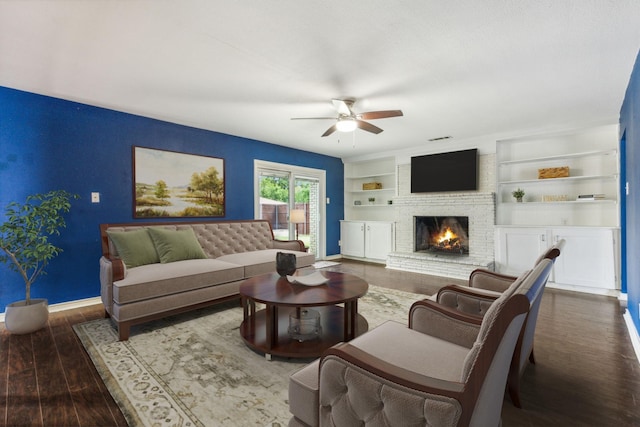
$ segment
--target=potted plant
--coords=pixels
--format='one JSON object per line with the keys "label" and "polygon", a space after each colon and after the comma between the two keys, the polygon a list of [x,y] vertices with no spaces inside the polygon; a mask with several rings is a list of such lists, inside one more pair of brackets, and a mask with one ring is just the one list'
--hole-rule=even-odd
{"label": "potted plant", "polygon": [[71,206],[70,199],[77,199],[78,195],[73,195],[63,190],[58,190],[28,196],[24,204],[12,202],[5,207],[5,222],[0,225],[0,261],[8,264],[10,269],[20,274],[26,286],[25,300],[15,302],[7,305],[5,313],[5,326],[9,332],[20,334],[28,333],[38,330],[46,324],[48,317],[48,303],[46,299],[31,299],[31,286],[39,276],[46,273],[45,269],[51,259],[58,255],[63,250],[49,242],[49,236],[60,234],[60,229],[66,226],[63,214],[69,212]]}
{"label": "potted plant", "polygon": [[524,190],[520,188],[518,188],[512,192],[513,197],[517,199],[515,200],[518,202],[522,202],[525,194]]}

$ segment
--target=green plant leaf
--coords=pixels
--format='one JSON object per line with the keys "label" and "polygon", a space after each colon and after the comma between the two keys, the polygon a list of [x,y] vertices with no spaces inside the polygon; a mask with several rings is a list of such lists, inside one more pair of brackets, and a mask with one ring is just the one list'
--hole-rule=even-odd
{"label": "green plant leaf", "polygon": [[60,229],[67,226],[63,214],[68,213],[71,207],[70,199],[78,199],[79,195],[71,194],[63,190],[57,190],[46,193],[30,195],[26,199],[25,203],[11,202],[5,207],[5,213],[6,221],[0,225],[0,262],[7,263],[10,269],[19,273],[25,282],[27,304],[30,299],[30,288],[34,281],[42,274],[46,274],[45,269],[49,261],[59,254],[63,250],[50,243],[48,237],[60,235]]}

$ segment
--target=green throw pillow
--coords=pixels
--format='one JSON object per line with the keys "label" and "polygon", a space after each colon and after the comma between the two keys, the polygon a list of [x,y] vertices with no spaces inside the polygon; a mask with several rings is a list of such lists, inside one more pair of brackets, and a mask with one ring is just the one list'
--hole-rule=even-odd
{"label": "green throw pillow", "polygon": [[116,248],[120,257],[128,268],[149,264],[158,263],[160,259],[153,243],[147,229],[143,228],[125,232],[115,232],[107,231],[108,236],[112,241]]}
{"label": "green throw pillow", "polygon": [[149,228],[149,233],[154,243],[155,247],[160,259],[161,263],[168,263],[181,260],[192,259],[202,259],[207,257],[197,239],[194,232],[191,228],[180,230],[170,230],[158,228]]}

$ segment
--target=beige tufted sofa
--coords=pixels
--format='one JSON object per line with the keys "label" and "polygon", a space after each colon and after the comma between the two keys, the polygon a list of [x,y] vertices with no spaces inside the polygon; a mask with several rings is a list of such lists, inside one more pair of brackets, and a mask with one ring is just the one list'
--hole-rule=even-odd
{"label": "beige tufted sofa", "polygon": [[[309,267],[315,260],[314,255],[306,252],[303,244],[300,240],[286,241],[275,240],[270,224],[264,220],[235,221],[110,224],[100,224],[102,255],[100,262],[101,297],[106,313],[117,324],[120,340],[128,340],[131,326],[137,324],[239,297],[239,285],[246,278],[275,271],[276,252],[290,252],[296,254],[298,268]],[[188,240],[188,249],[174,243]],[[161,237],[168,236],[166,240],[156,240],[156,235]]]}

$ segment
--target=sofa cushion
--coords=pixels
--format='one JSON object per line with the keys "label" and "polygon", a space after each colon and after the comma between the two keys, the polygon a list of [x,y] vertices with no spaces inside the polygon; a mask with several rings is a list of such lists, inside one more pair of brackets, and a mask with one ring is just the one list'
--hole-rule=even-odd
{"label": "sofa cushion", "polygon": [[118,232],[112,231],[106,231],[117,250],[118,254],[128,268],[131,268],[148,264],[159,263],[160,259],[150,235],[147,229],[133,229],[135,230]]}
{"label": "sofa cushion", "polygon": [[130,269],[124,279],[114,282],[113,287],[113,300],[118,304],[124,304],[210,286],[242,280],[244,276],[244,267],[217,260],[207,259],[194,259],[162,264],[145,265]]}
{"label": "sofa cushion", "polygon": [[194,233],[192,228],[177,230],[171,230],[159,228],[149,228],[148,231],[154,244],[161,263],[167,263],[184,260],[193,259],[202,259],[207,258]]}
{"label": "sofa cushion", "polygon": [[247,278],[262,274],[270,273],[276,271],[276,255],[278,252],[293,253],[296,255],[296,264],[297,268],[309,267],[315,260],[315,255],[308,253],[285,250],[265,249],[266,250],[253,251],[224,255],[215,259],[243,266],[245,269],[245,275]]}

